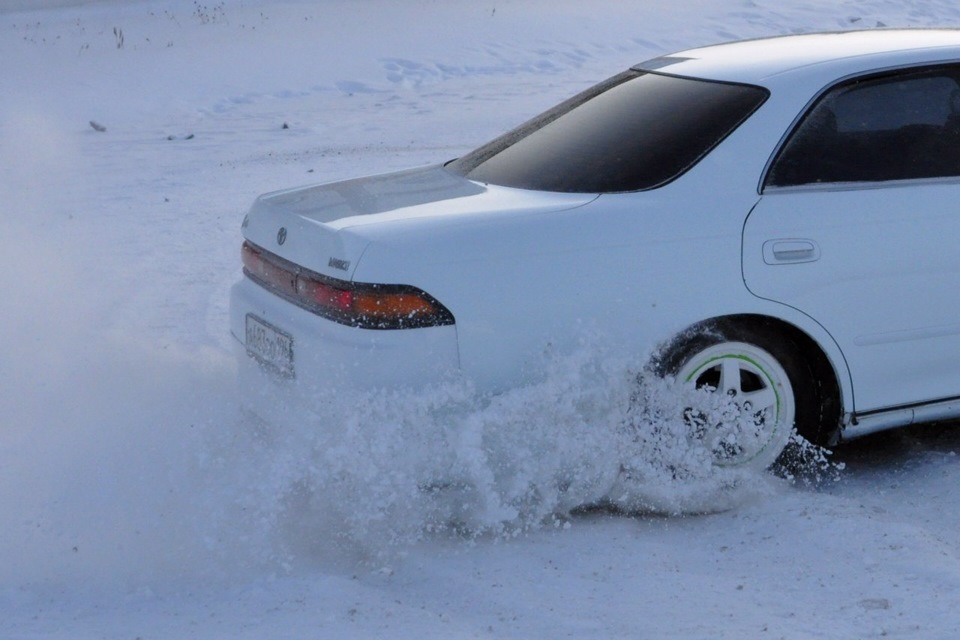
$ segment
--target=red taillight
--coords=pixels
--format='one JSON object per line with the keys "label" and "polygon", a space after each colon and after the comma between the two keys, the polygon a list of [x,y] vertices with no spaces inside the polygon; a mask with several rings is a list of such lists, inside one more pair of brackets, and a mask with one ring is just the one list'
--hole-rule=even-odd
{"label": "red taillight", "polygon": [[306,300],[325,308],[330,308],[342,313],[351,312],[353,300],[353,293],[349,290],[340,288],[302,276],[297,279],[297,295]]}
{"label": "red taillight", "polygon": [[286,295],[295,295],[297,286],[296,281],[296,273],[275,262],[266,260],[263,253],[248,243],[244,243],[242,247],[242,263],[247,274],[256,280]]}
{"label": "red taillight", "polygon": [[410,286],[351,283],[330,278],[304,270],[245,241],[242,250],[242,259],[245,273],[252,279],[298,305],[320,315],[343,324],[370,329],[402,329],[454,324],[454,318],[446,308],[423,291]]}

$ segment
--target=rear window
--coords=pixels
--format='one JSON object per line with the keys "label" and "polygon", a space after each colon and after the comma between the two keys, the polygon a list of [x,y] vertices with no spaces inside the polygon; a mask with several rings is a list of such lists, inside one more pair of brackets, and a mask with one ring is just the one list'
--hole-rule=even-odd
{"label": "rear window", "polygon": [[450,164],[448,168],[472,180],[504,186],[545,191],[594,193],[635,191],[655,188],[673,180],[691,167],[749,116],[767,97],[766,90],[758,87],[693,79],[632,70],[616,76],[565,102]]}

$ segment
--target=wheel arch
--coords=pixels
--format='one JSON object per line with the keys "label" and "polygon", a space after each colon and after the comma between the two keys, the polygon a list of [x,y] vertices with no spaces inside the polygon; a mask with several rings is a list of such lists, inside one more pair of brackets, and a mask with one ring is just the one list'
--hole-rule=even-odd
{"label": "wheel arch", "polygon": [[843,424],[843,419],[853,402],[847,386],[842,384],[844,372],[839,371],[820,342],[798,326],[779,318],[760,314],[733,314],[706,319],[689,326],[658,347],[651,358],[650,367],[656,375],[668,375],[677,368],[676,356],[682,353],[690,343],[715,334],[723,334],[725,329],[734,328],[749,331],[771,332],[783,337],[802,358],[808,361],[813,376],[831,402],[838,404],[830,409],[837,418],[837,425],[830,425],[828,441],[823,444],[833,445],[838,444]]}

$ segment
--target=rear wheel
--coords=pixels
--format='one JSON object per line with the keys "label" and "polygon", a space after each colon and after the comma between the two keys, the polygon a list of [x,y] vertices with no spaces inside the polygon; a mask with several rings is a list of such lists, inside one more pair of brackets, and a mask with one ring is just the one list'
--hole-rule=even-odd
{"label": "rear wheel", "polygon": [[705,410],[703,406],[689,406],[684,409],[684,417],[693,437],[707,447],[719,467],[766,469],[774,463],[789,443],[795,428],[801,433],[818,433],[823,400],[819,395],[811,366],[800,357],[798,348],[788,338],[765,326],[741,327],[728,323],[719,323],[714,326],[696,331],[675,343],[660,362],[660,373],[672,376],[690,388],[723,395],[711,404],[714,410]]}

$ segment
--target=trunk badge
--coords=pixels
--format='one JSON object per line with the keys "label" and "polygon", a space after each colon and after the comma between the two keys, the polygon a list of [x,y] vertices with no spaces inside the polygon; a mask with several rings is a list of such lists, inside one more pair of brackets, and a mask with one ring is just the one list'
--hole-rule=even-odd
{"label": "trunk badge", "polygon": [[278,245],[283,245],[286,239],[287,235],[287,231],[285,227],[281,227],[278,231],[277,236],[277,241]]}
{"label": "trunk badge", "polygon": [[348,270],[350,265],[350,261],[330,257],[328,264],[329,267],[344,271]]}

